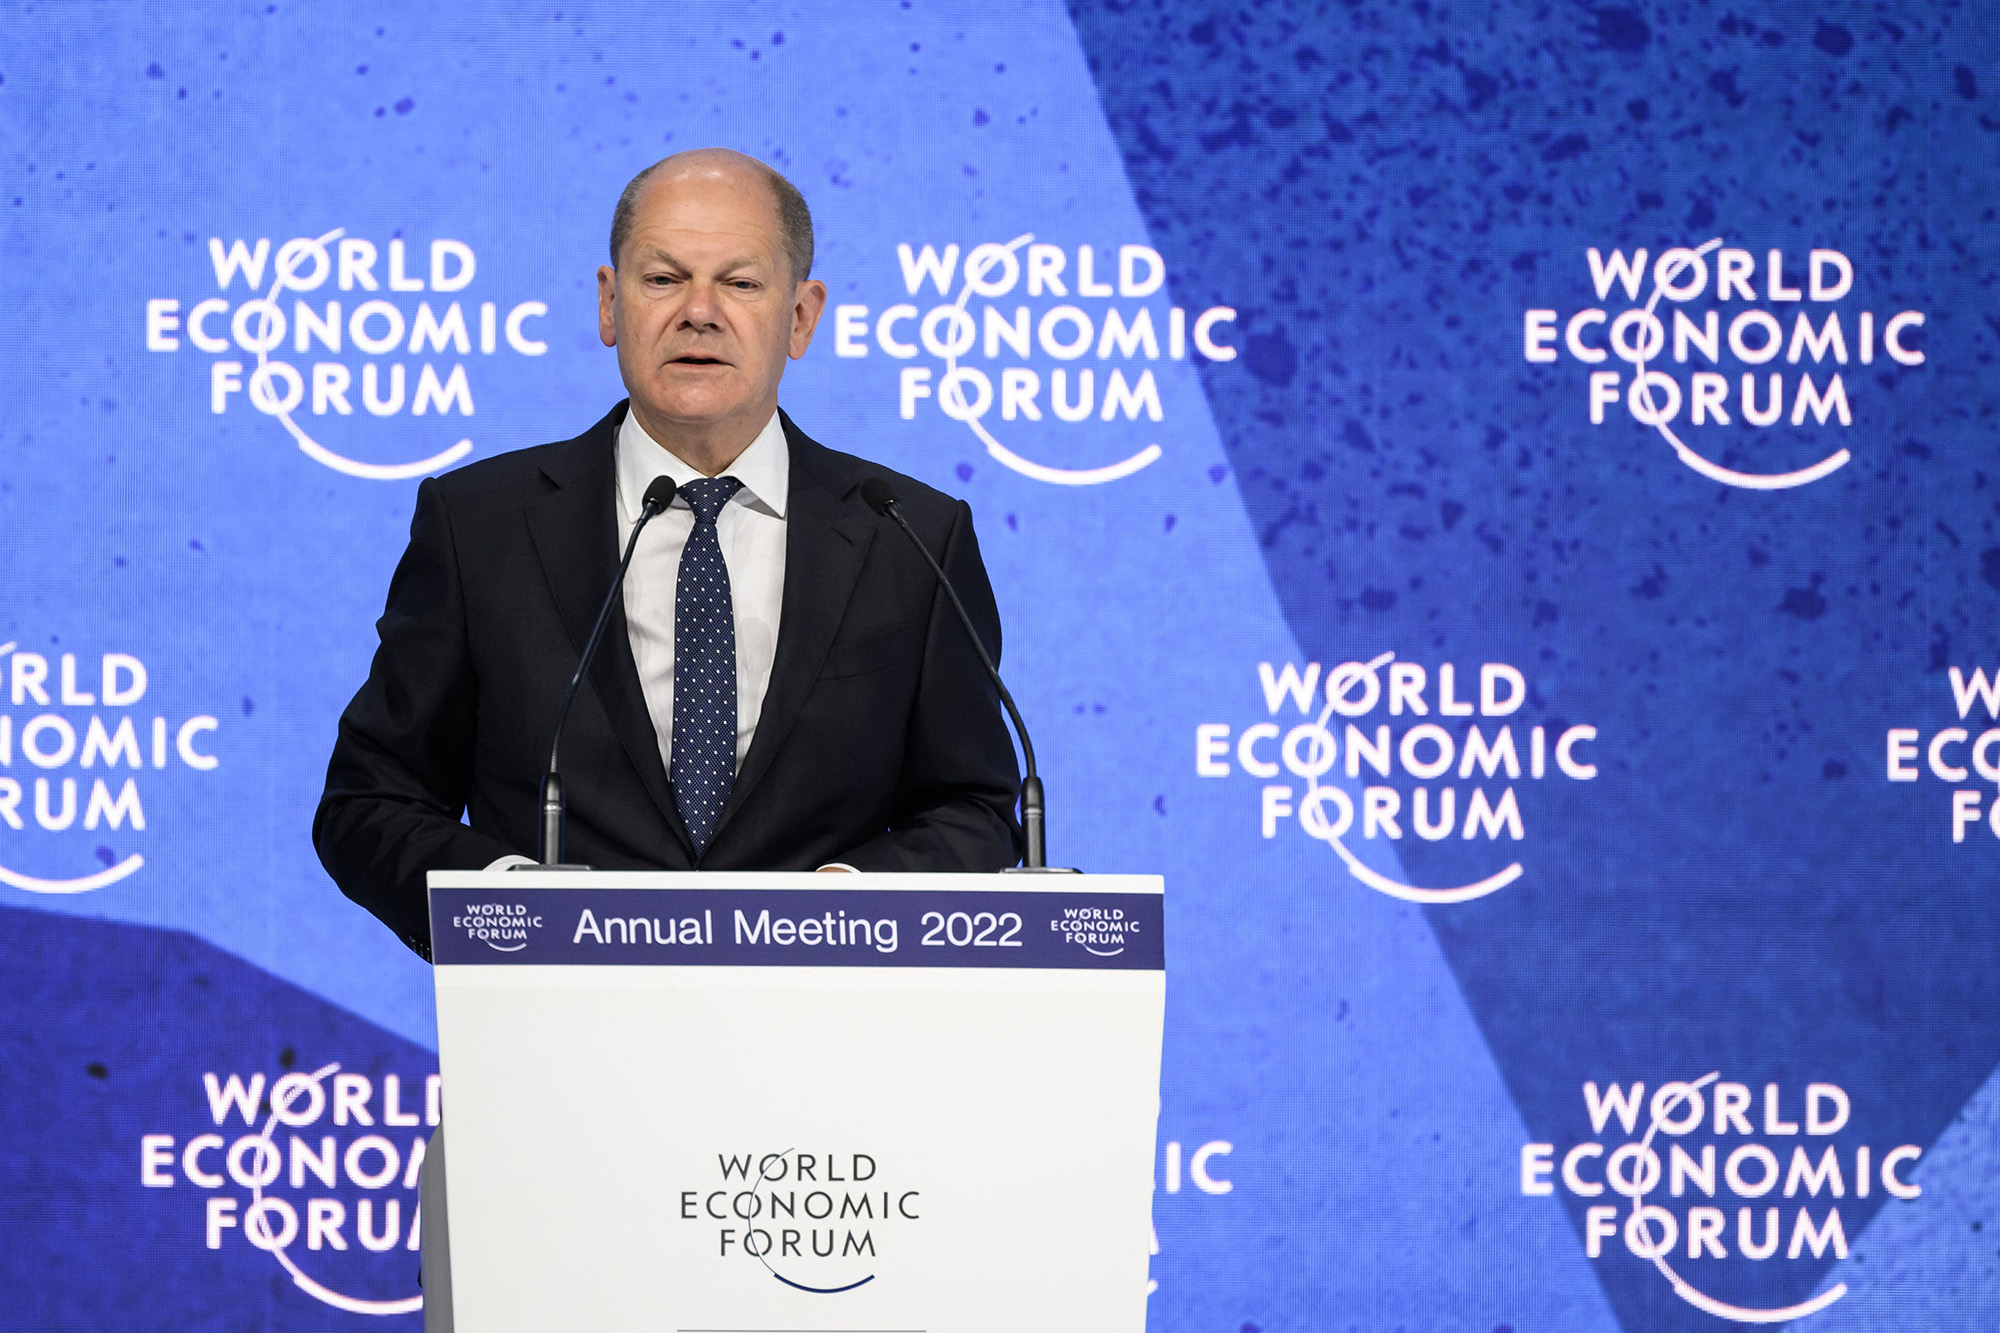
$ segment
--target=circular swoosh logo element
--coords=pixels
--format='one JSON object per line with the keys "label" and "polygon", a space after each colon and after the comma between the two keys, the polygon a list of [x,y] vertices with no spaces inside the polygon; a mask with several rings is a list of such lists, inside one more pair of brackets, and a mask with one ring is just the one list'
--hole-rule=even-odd
{"label": "circular swoosh logo element", "polygon": [[[744,1251],[758,1260],[772,1277],[789,1287],[812,1294],[840,1294],[857,1289],[874,1281],[877,1275],[870,1274],[860,1279],[840,1286],[830,1287],[818,1287],[796,1281],[776,1271],[766,1259],[770,1246],[767,1239],[766,1249],[760,1252],[747,1243]],[[768,1154],[760,1161],[758,1177],[750,1192],[754,1196],[762,1187],[767,1177],[767,1173],[764,1163],[775,1157],[781,1159],[791,1154],[794,1149],[788,1148],[779,1153]],[[752,1227],[751,1235],[757,1234]]]}
{"label": "circular swoosh logo element", "polygon": [[132,875],[145,864],[143,856],[134,852],[120,862],[96,874],[70,879],[53,879],[29,876],[0,865],[0,881],[25,891],[47,894],[72,894],[88,892],[108,886]]}
{"label": "circular swoosh logo element", "polygon": [[[445,469],[468,455],[474,447],[469,437],[430,457],[405,464],[370,464],[346,457],[317,442],[293,418],[291,410],[284,409],[273,412],[304,453],[318,463],[347,475],[370,480],[400,480],[423,476]],[[275,303],[294,275],[294,267],[286,266],[282,250],[274,266],[271,288],[263,300]],[[314,244],[321,248],[322,258],[326,244],[343,236],[345,228],[336,228],[315,239]],[[260,346],[256,352],[259,371],[267,365],[267,352]]]}
{"label": "circular swoosh logo element", "polygon": [[[299,1288],[323,1303],[349,1313],[379,1316],[412,1313],[423,1309],[422,1294],[394,1300],[374,1300],[352,1297],[328,1288],[302,1271],[289,1254],[289,1246],[271,1247],[259,1245],[273,1255]],[[271,1112],[260,1136],[276,1150],[273,1135],[280,1109],[288,1110],[297,1093],[296,1087],[290,1091],[281,1104],[275,1095],[271,1100]],[[262,1216],[257,1212],[263,1200],[262,1185],[252,1185],[252,1203],[245,1213],[246,1219]],[[333,1062],[307,1075],[316,1084],[339,1070],[340,1065]]]}
{"label": "circular swoosh logo element", "polygon": [[785,1277],[773,1270],[771,1275],[782,1283],[799,1290],[815,1294],[838,1294],[853,1290],[875,1280],[875,1275],[870,1275],[857,1281],[840,1287],[824,1288],[808,1286]]}
{"label": "circular swoosh logo element", "polygon": [[[1341,832],[1352,822],[1351,800],[1341,788],[1319,784],[1317,773],[1307,777],[1307,789],[1302,805],[1302,824],[1310,835],[1328,844],[1344,863],[1352,877],[1371,888],[1395,899],[1423,905],[1443,905],[1471,901],[1501,890],[1525,874],[1518,861],[1473,884],[1432,890],[1395,881],[1365,865],[1342,841]],[[1327,822],[1322,805],[1324,799],[1335,799],[1347,812],[1338,829]],[[1323,730],[1332,714],[1335,690],[1329,681],[1328,699],[1316,722]],[[1384,653],[1365,664],[1365,670],[1371,674],[1395,659],[1394,651]]]}
{"label": "circular swoosh logo element", "polygon": [[[1759,1308],[1738,1306],[1706,1295],[1680,1276],[1662,1256],[1650,1261],[1671,1283],[1676,1294],[1690,1304],[1711,1315],[1738,1323],[1761,1324],[1783,1323],[1817,1313],[1844,1297],[1848,1290],[1846,1283],[1839,1283],[1807,1301],[1780,1308]],[[1652,1109],[1648,1129],[1641,1142],[1641,1148],[1649,1151],[1662,1119],[1671,1115],[1690,1093],[1697,1091],[1720,1078],[1718,1070],[1684,1086],[1685,1091]],[[1631,1199],[1635,1213],[1643,1204],[1644,1192]]]}
{"label": "circular swoosh logo element", "polygon": [[[1064,469],[1035,462],[1002,445],[977,417],[966,417],[965,422],[985,446],[989,455],[1004,466],[1032,479],[1055,485],[1082,486],[1103,484],[1130,476],[1162,457],[1163,451],[1157,442],[1116,463],[1092,469]],[[963,315],[976,276],[984,276],[984,267],[975,275],[970,270],[971,260],[968,256],[968,270],[955,305]],[[940,381],[940,397],[949,386],[956,390],[952,377],[957,368],[956,354],[945,357],[945,372]],[[1033,241],[1034,235],[1028,232],[1007,243],[1005,251],[1012,252]]]}
{"label": "circular swoosh logo element", "polygon": [[[1843,447],[1807,468],[1780,474],[1754,474],[1730,469],[1708,459],[1682,441],[1665,420],[1659,420],[1654,427],[1671,446],[1682,463],[1698,473],[1720,483],[1742,489],[1768,491],[1796,488],[1820,480],[1851,461],[1851,452]],[[1655,273],[1654,290],[1645,307],[1646,315],[1657,322],[1656,309],[1664,289],[1689,264],[1721,246],[1723,238],[1715,237],[1689,252],[1689,257],[1678,261]],[[1635,362],[1636,392],[1651,414],[1660,415],[1653,405],[1651,388],[1646,381],[1647,360],[1643,357]],[[1639,346],[1643,349],[1645,344],[1642,336]]]}

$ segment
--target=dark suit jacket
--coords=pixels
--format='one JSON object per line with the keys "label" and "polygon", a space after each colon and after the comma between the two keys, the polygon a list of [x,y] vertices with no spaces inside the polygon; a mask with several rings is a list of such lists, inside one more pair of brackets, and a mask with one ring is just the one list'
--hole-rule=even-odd
{"label": "dark suit jacket", "polygon": [[[905,515],[947,569],[996,662],[1001,648],[999,618],[967,506],[916,481],[813,442],[784,417],[790,468],[784,597],[772,675],[755,735],[711,843],[697,861],[675,804],[618,605],[565,729],[561,759],[568,799],[567,859],[606,869],[808,870],[839,860],[863,870],[992,872],[1019,860],[1018,769],[996,696],[933,573],[894,525],[866,508],[856,488],[870,474],[892,477]],[[343,715],[313,833],[320,859],[341,889],[428,957],[427,871],[480,868],[509,853],[536,853],[539,784],[560,699],[618,563],[614,446],[625,403],[577,439],[497,456],[421,484],[408,548],[389,589],[371,674]]]}

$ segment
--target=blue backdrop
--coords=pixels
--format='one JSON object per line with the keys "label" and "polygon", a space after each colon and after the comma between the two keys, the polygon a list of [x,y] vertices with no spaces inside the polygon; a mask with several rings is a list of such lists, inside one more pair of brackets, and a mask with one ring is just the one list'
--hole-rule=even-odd
{"label": "blue backdrop", "polygon": [[1007,624],[1006,669],[1045,753],[1057,860],[1168,876],[1170,997],[1150,1310],[1160,1330],[1694,1330],[1791,1320],[1818,1330],[1985,1330],[2000,1324],[2000,907],[2000,693],[1995,241],[2000,185],[2000,19],[1978,5],[1171,3],[604,6],[528,5],[0,5],[0,551],[0,1276],[12,1328],[416,1329],[415,1166],[438,1112],[429,971],[324,878],[308,837],[336,715],[361,679],[420,476],[583,429],[621,393],[592,308],[611,202],[634,171],[673,150],[722,142],[772,161],[808,196],[833,307],[783,399],[807,431],[970,500]]}

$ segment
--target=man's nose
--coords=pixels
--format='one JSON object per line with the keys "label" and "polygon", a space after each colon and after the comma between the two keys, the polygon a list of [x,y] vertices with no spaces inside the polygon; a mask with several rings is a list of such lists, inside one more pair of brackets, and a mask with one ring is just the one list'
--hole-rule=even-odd
{"label": "man's nose", "polygon": [[692,280],[688,285],[686,298],[681,313],[681,325],[704,329],[719,327],[718,310],[718,293],[715,284]]}

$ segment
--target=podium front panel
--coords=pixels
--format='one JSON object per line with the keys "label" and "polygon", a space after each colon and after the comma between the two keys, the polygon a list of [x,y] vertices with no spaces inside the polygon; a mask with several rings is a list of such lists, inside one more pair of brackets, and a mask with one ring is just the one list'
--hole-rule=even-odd
{"label": "podium front panel", "polygon": [[1154,877],[599,873],[522,871],[431,876],[431,905],[446,1126],[455,1315],[461,1333],[578,1328],[676,1333],[867,1329],[962,1333],[1143,1329],[1164,992],[1161,880]]}

